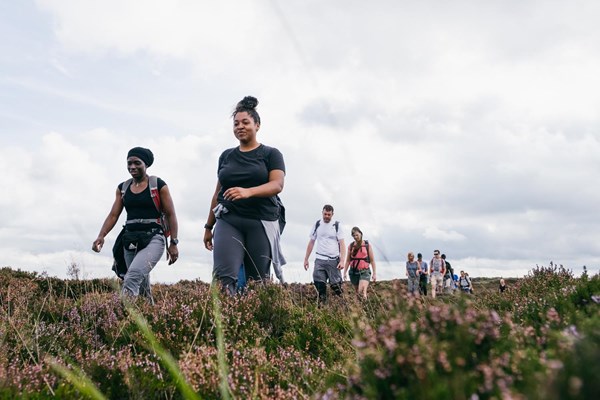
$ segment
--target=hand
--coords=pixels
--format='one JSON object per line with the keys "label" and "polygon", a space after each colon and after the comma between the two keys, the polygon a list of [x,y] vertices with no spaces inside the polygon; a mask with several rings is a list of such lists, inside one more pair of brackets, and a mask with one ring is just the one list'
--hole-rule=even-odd
{"label": "hand", "polygon": [[304,263],[304,269],[307,270],[308,270],[309,266],[309,264],[308,260],[305,260]]}
{"label": "hand", "polygon": [[375,282],[377,281],[377,277],[375,272],[373,272],[372,277],[372,281]]}
{"label": "hand", "polygon": [[347,273],[344,273],[343,278],[344,281],[347,281],[348,280],[348,276]]}
{"label": "hand", "polygon": [[93,243],[92,248],[92,250],[98,253],[100,252],[103,246],[104,242],[104,238],[99,236]]}
{"label": "hand", "polygon": [[168,265],[170,265],[176,262],[178,258],[178,249],[177,245],[172,244],[168,247],[167,251],[169,256],[169,260]]}
{"label": "hand", "polygon": [[210,251],[214,250],[213,249],[213,243],[212,241],[213,237],[213,233],[211,230],[205,229],[205,231],[203,241],[204,244],[206,249]]}
{"label": "hand", "polygon": [[233,201],[243,199],[249,198],[251,193],[249,189],[240,187],[233,187],[226,190],[223,195],[225,200]]}
{"label": "hand", "polygon": [[342,262],[340,262],[337,267],[338,271],[339,270],[345,269],[344,268],[342,264]]}

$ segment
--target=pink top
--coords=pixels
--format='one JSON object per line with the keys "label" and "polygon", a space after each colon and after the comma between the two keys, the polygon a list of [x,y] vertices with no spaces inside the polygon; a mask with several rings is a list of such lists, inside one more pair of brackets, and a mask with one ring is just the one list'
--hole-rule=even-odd
{"label": "pink top", "polygon": [[369,269],[368,255],[368,251],[365,245],[365,241],[363,241],[361,247],[358,251],[355,256],[352,256],[352,248],[355,242],[350,244],[348,250],[350,257],[350,262],[349,267],[359,270],[364,270]]}

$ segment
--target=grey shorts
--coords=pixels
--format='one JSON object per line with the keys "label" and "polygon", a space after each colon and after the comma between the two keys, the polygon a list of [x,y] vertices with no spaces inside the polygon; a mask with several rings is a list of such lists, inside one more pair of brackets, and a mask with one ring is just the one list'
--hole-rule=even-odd
{"label": "grey shorts", "polygon": [[314,267],[313,278],[314,282],[323,282],[332,284],[337,284],[342,282],[342,278],[341,271],[337,267],[339,264],[339,259],[327,260],[315,259],[315,263]]}
{"label": "grey shorts", "polygon": [[360,280],[364,280],[368,282],[372,279],[371,278],[372,274],[370,269],[369,268],[361,270],[350,268],[348,274],[351,282],[354,286],[358,285]]}

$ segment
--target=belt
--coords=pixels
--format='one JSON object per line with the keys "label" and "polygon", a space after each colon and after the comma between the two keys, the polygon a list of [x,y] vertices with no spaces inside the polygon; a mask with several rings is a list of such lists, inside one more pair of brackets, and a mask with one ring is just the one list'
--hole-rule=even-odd
{"label": "belt", "polygon": [[316,254],[321,256],[326,257],[330,260],[339,260],[339,255],[337,256],[333,256],[333,257],[328,255],[322,254],[317,252]]}
{"label": "belt", "polygon": [[127,219],[126,224],[148,224],[155,223],[159,225],[161,225],[161,219],[159,218],[155,218],[153,219],[136,219],[128,220]]}

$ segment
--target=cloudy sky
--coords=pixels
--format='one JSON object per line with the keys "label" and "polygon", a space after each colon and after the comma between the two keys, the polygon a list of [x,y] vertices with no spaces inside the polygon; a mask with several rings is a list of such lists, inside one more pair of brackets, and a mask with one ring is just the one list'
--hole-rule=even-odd
{"label": "cloudy sky", "polygon": [[119,229],[113,229],[101,254],[92,253],[91,246],[112,203],[116,185],[127,178],[126,153],[133,146],[151,147],[157,159],[148,172],[162,177],[171,189],[180,223],[180,260],[172,267],[161,261],[152,273],[154,281],[172,282],[182,279],[210,279],[212,255],[202,247],[201,237],[216,179],[217,158],[223,149],[236,145],[229,116],[237,101],[247,94],[257,96],[262,122],[259,141],[281,149],[288,167],[283,197],[289,219],[282,241],[289,263],[284,270],[291,281],[309,282],[312,276],[301,267],[310,229],[325,203],[333,204],[348,238],[351,226],[358,225],[376,249],[381,280],[400,277],[407,251],[422,252],[428,259],[436,247],[443,251],[456,268],[469,270],[472,276],[521,276],[537,264],[561,263],[577,272],[585,265],[597,272],[600,261],[598,173],[600,169],[600,3],[596,1],[407,1],[303,0],[209,1],[54,0],[20,1],[0,0],[0,161],[5,193],[0,196],[0,265],[65,277],[68,264],[77,263],[85,277],[112,276],[110,248]]}

